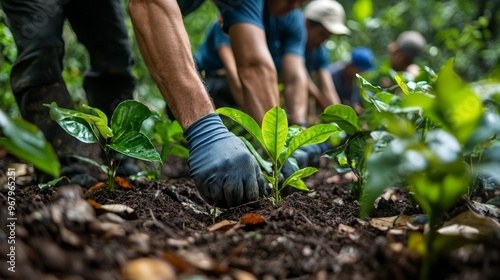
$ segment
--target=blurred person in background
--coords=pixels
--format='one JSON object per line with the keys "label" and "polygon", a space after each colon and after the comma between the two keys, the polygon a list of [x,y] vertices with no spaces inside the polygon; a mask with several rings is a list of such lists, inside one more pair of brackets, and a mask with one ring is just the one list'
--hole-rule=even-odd
{"label": "blurred person in background", "polygon": [[[388,50],[390,55],[389,62],[390,68],[394,71],[402,73],[407,80],[412,80],[420,74],[420,67],[415,63],[415,59],[423,55],[427,42],[423,35],[417,31],[409,30],[401,33],[394,42],[391,42],[388,46]],[[395,84],[392,78],[395,75],[389,71],[388,75],[380,81],[380,86],[387,88]]]}
{"label": "blurred person in background", "polygon": [[351,51],[351,58],[349,62],[341,61],[330,64],[328,70],[334,83],[342,104],[349,105],[360,115],[363,111],[360,99],[359,89],[356,83],[356,74],[367,71],[373,68],[376,62],[374,55],[371,49],[364,47],[354,47]]}
{"label": "blurred person in background", "polygon": [[308,87],[309,94],[316,100],[322,110],[333,104],[340,104],[340,100],[328,68],[330,61],[330,54],[324,43],[327,40],[333,35],[350,35],[350,30],[344,25],[345,19],[345,12],[341,4],[332,0],[315,0],[306,5],[304,9],[305,24],[307,33],[307,39],[305,56],[306,66],[309,74],[308,77],[309,80]]}

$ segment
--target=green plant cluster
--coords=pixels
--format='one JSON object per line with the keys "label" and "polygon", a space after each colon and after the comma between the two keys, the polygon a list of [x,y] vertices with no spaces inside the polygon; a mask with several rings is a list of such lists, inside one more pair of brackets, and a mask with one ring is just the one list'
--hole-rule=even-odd
{"label": "green plant cluster", "polygon": [[428,275],[430,265],[443,241],[437,238],[436,228],[442,223],[442,218],[460,199],[473,191],[475,179],[485,177],[492,179],[500,186],[500,138],[500,80],[495,75],[474,83],[466,83],[455,73],[452,58],[436,73],[427,68],[415,81],[409,81],[399,74],[393,77],[398,85],[387,90],[373,85],[358,75],[364,101],[365,112],[359,117],[355,115],[354,111],[341,105],[335,105],[327,108],[321,116],[325,120],[335,122],[348,134],[347,140],[337,149],[331,152],[330,156],[337,157],[340,164],[340,171],[353,170],[359,179],[353,188],[359,196],[361,217],[367,218],[377,198],[389,187],[407,188],[415,201],[428,216],[428,231],[426,237],[426,255],[422,275]]}
{"label": "green plant cluster", "polygon": [[[229,118],[247,130],[260,145],[262,152],[259,152],[245,137],[240,137],[252,153],[264,171],[264,176],[272,187],[272,193],[271,197],[275,203],[281,201],[281,193],[285,187],[290,186],[299,190],[310,191],[302,180],[318,171],[312,167],[306,167],[299,170],[295,163],[288,161],[292,158],[292,154],[300,147],[319,143],[326,141],[334,133],[342,130],[336,125],[332,124],[320,124],[314,125],[306,129],[294,125],[289,127],[287,117],[285,111],[279,107],[275,107],[269,110],[264,116],[261,128],[254,119],[245,113],[236,109],[224,107],[216,110],[216,112]],[[294,173],[286,178],[282,178],[280,185],[282,170],[287,163],[295,167]]]}
{"label": "green plant cluster", "polygon": [[50,112],[51,118],[59,124],[66,132],[80,141],[86,143],[99,143],[106,154],[107,160],[107,165],[102,165],[90,159],[78,157],[76,157],[101,168],[108,176],[108,187],[114,190],[114,180],[118,163],[113,155],[112,151],[131,157],[146,161],[155,162],[162,162],[160,156],[149,138],[140,131],[144,121],[155,114],[148,107],[141,103],[133,100],[128,100],[120,103],[113,113],[109,127],[107,117],[101,110],[85,105],[82,107],[89,113],[68,109],[58,107],[55,102],[45,105],[50,108]]}

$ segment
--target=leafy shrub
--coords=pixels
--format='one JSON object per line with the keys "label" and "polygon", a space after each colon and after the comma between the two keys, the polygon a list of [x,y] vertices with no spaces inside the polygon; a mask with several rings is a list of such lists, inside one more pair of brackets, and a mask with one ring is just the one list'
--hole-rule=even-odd
{"label": "leafy shrub", "polygon": [[[113,113],[109,128],[107,116],[99,109],[84,105],[83,107],[91,112],[86,113],[75,110],[66,109],[58,107],[56,103],[48,104],[43,104],[50,108],[51,118],[55,121],[70,135],[85,143],[94,143],[99,142],[105,153],[107,158],[107,165],[103,166],[93,160],[79,157],[78,158],[95,165],[101,168],[108,176],[108,186],[114,190],[114,180],[118,164],[112,155],[112,151],[114,151],[130,157],[152,162],[162,162],[158,153],[148,137],[140,131],[143,122],[154,114],[148,107],[141,103],[133,100],[128,100],[120,103]],[[101,143],[101,136],[104,141]]]}

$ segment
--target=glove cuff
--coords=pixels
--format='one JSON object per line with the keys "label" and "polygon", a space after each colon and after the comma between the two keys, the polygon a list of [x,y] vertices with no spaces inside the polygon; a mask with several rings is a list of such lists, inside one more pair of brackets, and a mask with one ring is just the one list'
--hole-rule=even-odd
{"label": "glove cuff", "polygon": [[193,149],[203,144],[207,144],[211,143],[220,139],[226,138],[229,132],[226,127],[223,123],[219,115],[215,113],[212,113],[207,115],[200,118],[193,123],[185,130],[184,135],[190,149]]}

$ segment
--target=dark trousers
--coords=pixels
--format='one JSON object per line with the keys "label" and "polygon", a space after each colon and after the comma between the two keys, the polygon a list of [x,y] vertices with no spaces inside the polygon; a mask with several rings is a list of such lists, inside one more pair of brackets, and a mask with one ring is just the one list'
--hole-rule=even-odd
{"label": "dark trousers", "polygon": [[[124,21],[124,9],[120,0],[0,0],[1,4],[7,18],[7,24],[13,34],[18,52],[18,56],[13,66],[11,74],[11,85],[18,104],[30,103],[30,100],[22,100],[24,94],[28,91],[36,91],[40,94],[56,96],[62,94],[67,94],[61,74],[63,68],[62,61],[64,53],[64,42],[62,36],[63,24],[67,18],[78,39],[87,49],[90,59],[90,69],[85,73],[83,85],[90,105],[98,108],[109,114],[120,101],[131,98],[136,82],[131,73],[131,68],[134,61],[128,36]],[[56,93],[47,92],[36,88],[45,89],[50,88],[55,89]],[[31,98],[37,100],[54,99],[55,97]],[[57,86],[51,88],[51,85],[62,85],[64,90]]]}
{"label": "dark trousers", "polygon": [[239,108],[230,91],[226,76],[222,75],[214,75],[205,77],[204,81],[209,94],[213,100],[214,104],[216,108],[225,107]]}

